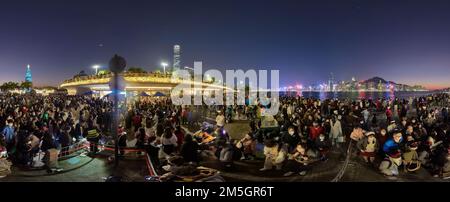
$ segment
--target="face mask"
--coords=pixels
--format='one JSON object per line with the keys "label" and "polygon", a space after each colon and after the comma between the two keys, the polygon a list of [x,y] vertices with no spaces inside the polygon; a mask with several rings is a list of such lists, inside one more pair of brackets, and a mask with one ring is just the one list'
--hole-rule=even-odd
{"label": "face mask", "polygon": [[7,124],[11,127],[13,127],[13,124],[11,123]]}
{"label": "face mask", "polygon": [[294,131],[289,131],[290,136],[291,135],[294,135]]}
{"label": "face mask", "polygon": [[319,137],[320,141],[324,141],[325,137],[323,136],[321,136]]}

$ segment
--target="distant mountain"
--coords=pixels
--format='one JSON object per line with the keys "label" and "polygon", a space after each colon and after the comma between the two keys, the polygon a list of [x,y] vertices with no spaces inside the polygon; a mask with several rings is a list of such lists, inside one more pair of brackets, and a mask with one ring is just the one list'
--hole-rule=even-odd
{"label": "distant mountain", "polygon": [[368,85],[372,84],[372,86],[376,88],[376,85],[380,84],[391,85],[395,87],[395,89],[400,90],[408,90],[406,91],[413,90],[425,90],[427,89],[419,85],[409,86],[411,85],[401,84],[392,81],[388,81],[380,77],[374,77],[372,78],[371,78],[362,82],[359,82],[363,85]]}
{"label": "distant mountain", "polygon": [[378,84],[381,80],[381,83],[385,84],[389,84],[387,83],[395,85],[396,83],[391,81],[387,81],[384,79],[380,77],[374,77],[372,78],[371,78],[362,82],[363,84],[372,83]]}

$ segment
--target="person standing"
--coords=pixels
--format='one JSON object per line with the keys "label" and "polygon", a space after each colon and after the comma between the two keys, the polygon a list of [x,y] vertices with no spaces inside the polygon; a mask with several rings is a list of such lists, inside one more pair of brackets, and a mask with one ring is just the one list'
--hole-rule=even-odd
{"label": "person standing", "polygon": [[340,120],[340,116],[339,114],[338,118],[333,117],[331,120],[330,125],[331,123],[330,137],[332,145],[333,146],[337,145],[335,146],[339,149],[341,145],[340,144],[344,142],[344,138],[342,130],[342,128]]}
{"label": "person standing", "polygon": [[224,116],[222,111],[220,111],[216,118],[216,126],[220,128],[221,128],[225,126],[225,123],[226,119],[225,121],[225,116]]}
{"label": "person standing", "polygon": [[16,136],[15,131],[13,125],[14,121],[12,119],[8,119],[7,122],[7,123],[3,130],[1,135],[3,136],[6,146],[8,154],[8,155],[14,152],[16,144]]}
{"label": "person standing", "polygon": [[90,143],[90,150],[92,154],[95,154],[97,152],[98,148],[97,148],[99,140],[99,135],[100,137],[99,130],[90,123],[87,132],[87,139]]}

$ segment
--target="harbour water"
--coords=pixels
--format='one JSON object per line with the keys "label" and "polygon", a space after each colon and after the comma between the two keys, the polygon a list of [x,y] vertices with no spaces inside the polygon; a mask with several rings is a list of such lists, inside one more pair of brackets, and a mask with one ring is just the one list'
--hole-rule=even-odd
{"label": "harbour water", "polygon": [[322,100],[327,99],[332,99],[336,98],[341,99],[353,99],[351,100],[360,99],[376,99],[381,98],[390,99],[397,98],[402,99],[406,99],[425,96],[436,93],[432,91],[408,91],[386,92],[362,92],[364,91],[356,92],[322,92],[306,91],[301,92],[285,92],[281,95],[294,96],[298,96],[300,95],[306,98],[318,98]]}

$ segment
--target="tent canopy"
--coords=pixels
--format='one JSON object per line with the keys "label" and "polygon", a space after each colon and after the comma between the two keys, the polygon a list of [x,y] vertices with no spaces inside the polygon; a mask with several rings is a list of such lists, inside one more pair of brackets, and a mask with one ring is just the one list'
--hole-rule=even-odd
{"label": "tent canopy", "polygon": [[166,95],[160,92],[156,92],[154,95],[154,96],[159,97],[161,97],[166,96]]}
{"label": "tent canopy", "polygon": [[96,93],[92,91],[86,91],[88,92],[84,92],[83,95],[92,95]]}

